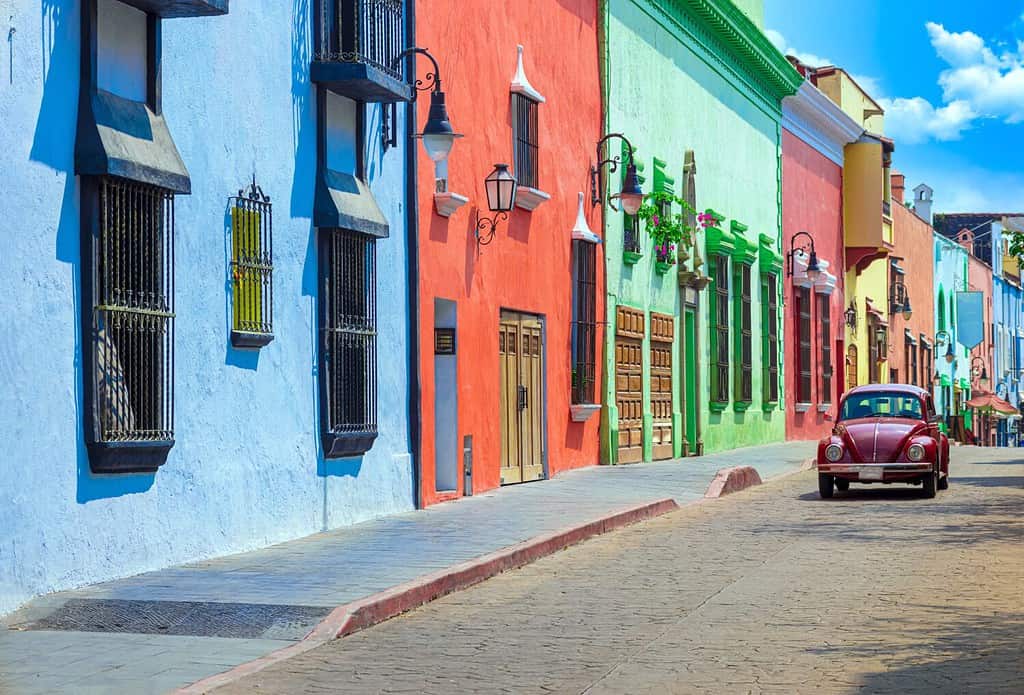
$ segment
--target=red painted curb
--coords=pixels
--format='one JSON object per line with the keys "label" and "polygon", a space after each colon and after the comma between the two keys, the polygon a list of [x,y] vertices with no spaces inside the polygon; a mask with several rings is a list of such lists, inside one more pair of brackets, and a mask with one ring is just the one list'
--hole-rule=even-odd
{"label": "red painted curb", "polygon": [[595,536],[676,510],[678,506],[674,500],[667,498],[650,503],[625,509],[582,525],[539,536],[463,563],[431,573],[362,599],[337,607],[300,642],[207,678],[175,691],[178,695],[205,693],[260,671],[273,664],[294,657],[339,637],[350,634],[401,614],[442,596],[468,587],[508,570],[519,567]]}
{"label": "red painted curb", "polygon": [[728,494],[734,493],[755,485],[760,485],[762,481],[756,469],[750,466],[737,466],[718,471],[705,493],[705,498],[715,499]]}

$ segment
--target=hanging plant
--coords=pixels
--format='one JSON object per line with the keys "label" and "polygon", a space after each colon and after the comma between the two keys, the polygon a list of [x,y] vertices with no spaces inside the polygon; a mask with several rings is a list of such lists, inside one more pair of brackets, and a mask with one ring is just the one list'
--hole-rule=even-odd
{"label": "hanging plant", "polygon": [[[688,248],[693,246],[693,230],[686,222],[686,215],[695,212],[685,200],[666,192],[656,192],[645,196],[644,203],[637,212],[637,216],[644,221],[646,230],[654,245],[658,262],[672,264],[676,262],[675,248]],[[680,212],[663,213],[663,206],[674,204],[680,205]]]}

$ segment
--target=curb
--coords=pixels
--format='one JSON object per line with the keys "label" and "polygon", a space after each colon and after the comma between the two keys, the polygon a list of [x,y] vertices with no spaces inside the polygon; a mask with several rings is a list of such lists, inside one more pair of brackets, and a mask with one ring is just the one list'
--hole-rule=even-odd
{"label": "curb", "polygon": [[679,508],[674,500],[668,498],[625,509],[581,525],[542,535],[459,564],[420,577],[375,594],[337,607],[307,635],[301,641],[255,660],[241,664],[225,672],[211,676],[175,691],[179,695],[194,695],[207,692],[258,672],[271,665],[299,655],[340,637],[348,635],[406,612],[447,594],[469,587],[508,570],[523,566],[567,547],[610,531],[671,512]]}
{"label": "curb", "polygon": [[719,470],[710,484],[705,494],[705,498],[716,499],[727,494],[731,494],[762,483],[760,476],[756,469],[750,466],[737,466]]}

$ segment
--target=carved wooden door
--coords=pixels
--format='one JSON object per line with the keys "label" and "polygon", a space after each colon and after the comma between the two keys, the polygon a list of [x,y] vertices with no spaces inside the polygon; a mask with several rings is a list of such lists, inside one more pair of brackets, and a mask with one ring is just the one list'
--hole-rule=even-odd
{"label": "carved wooden door", "polygon": [[616,401],[618,412],[618,463],[628,463],[641,461],[643,457],[643,402],[642,343],[645,332],[645,317],[642,311],[619,305],[617,309],[616,330]]}
{"label": "carved wooden door", "polygon": [[650,364],[651,362],[650,395],[652,419],[652,458],[656,460],[673,458],[672,353],[674,330],[673,316],[651,313]]}

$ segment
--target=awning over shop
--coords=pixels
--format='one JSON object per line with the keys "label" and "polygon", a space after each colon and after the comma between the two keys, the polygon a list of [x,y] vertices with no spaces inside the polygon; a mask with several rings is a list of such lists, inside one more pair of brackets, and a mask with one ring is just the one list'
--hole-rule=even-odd
{"label": "awning over shop", "polygon": [[981,412],[994,413],[1004,416],[1020,415],[1019,411],[1006,401],[1000,398],[991,392],[983,391],[979,391],[978,395],[967,401],[966,406]]}

